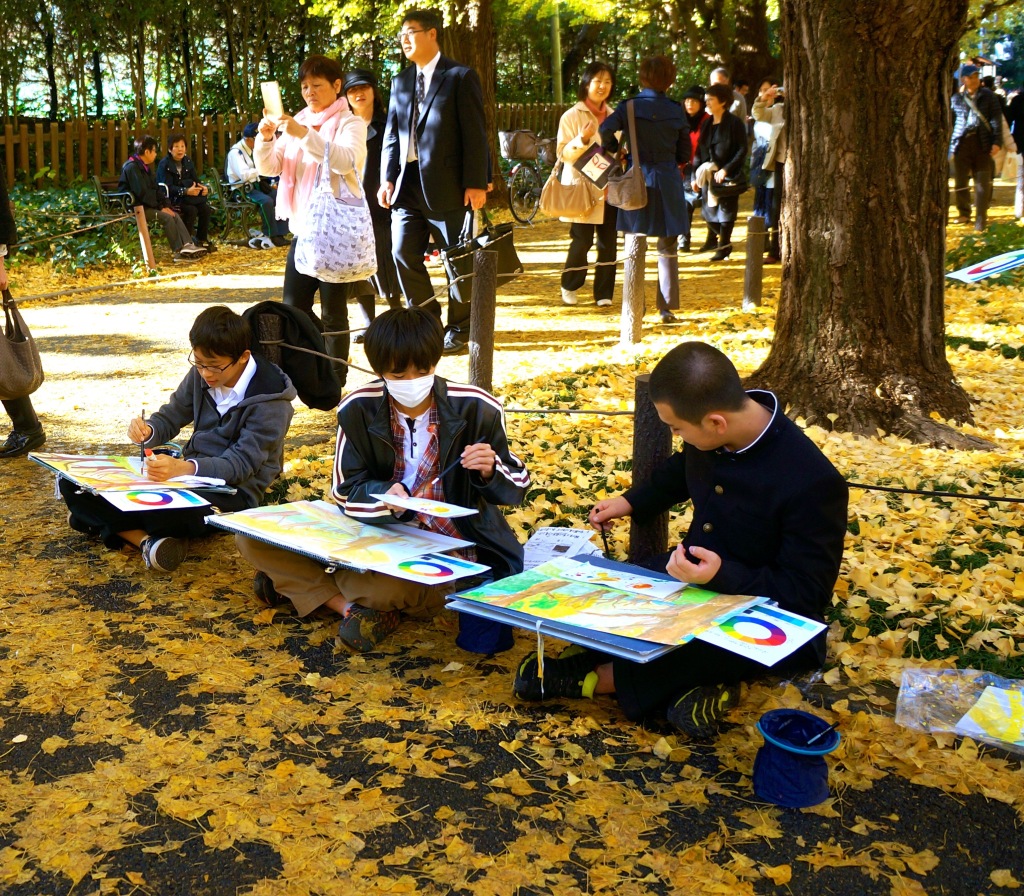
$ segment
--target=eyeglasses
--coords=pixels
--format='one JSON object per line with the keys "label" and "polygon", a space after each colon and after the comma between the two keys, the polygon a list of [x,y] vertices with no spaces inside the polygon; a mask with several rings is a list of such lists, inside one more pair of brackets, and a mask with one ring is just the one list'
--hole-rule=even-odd
{"label": "eyeglasses", "polygon": [[424,33],[427,29],[420,29],[418,30],[407,30],[398,32],[395,36],[396,42],[401,43],[406,39],[411,39],[414,34]]}
{"label": "eyeglasses", "polygon": [[213,372],[222,373],[235,364],[238,360],[233,361],[228,364],[221,367],[201,364],[196,361],[191,351],[188,356],[188,363],[197,369],[200,373],[207,372]]}

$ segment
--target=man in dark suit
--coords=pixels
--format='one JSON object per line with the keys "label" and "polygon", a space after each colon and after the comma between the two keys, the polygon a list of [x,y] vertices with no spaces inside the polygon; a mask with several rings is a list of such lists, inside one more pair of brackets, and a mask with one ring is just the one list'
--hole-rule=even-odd
{"label": "man in dark suit", "polygon": [[[439,54],[440,15],[434,10],[410,10],[404,17],[398,38],[404,54],[412,63],[393,80],[381,159],[381,184],[377,199],[382,207],[391,208],[394,256],[403,293],[411,305],[423,304],[440,315],[440,305],[431,299],[433,288],[423,260],[431,237],[440,248],[455,245],[464,226],[467,208],[478,210],[485,204],[488,172],[488,148],[481,85],[477,74],[470,68]],[[451,354],[464,350],[469,318],[469,305],[450,300],[444,353]]]}

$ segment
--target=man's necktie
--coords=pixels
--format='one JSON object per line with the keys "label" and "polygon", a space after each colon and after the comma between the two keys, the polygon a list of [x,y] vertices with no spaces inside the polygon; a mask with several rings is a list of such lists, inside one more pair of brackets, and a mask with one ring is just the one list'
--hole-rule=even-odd
{"label": "man's necktie", "polygon": [[411,131],[411,142],[413,150],[413,156],[418,159],[417,132],[419,119],[420,107],[425,98],[425,80],[424,75],[421,70],[417,75],[416,86],[413,108]]}

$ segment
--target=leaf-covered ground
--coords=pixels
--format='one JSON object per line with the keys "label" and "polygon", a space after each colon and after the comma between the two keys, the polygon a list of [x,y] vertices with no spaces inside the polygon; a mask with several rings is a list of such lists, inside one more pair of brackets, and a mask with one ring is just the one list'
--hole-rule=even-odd
{"label": "leaf-covered ground", "polygon": [[[936,738],[895,726],[893,701],[903,668],[920,665],[985,667],[1017,676],[1021,669],[1024,514],[1021,360],[1004,349],[1024,344],[1024,293],[1006,288],[950,289],[948,329],[955,372],[975,400],[976,432],[998,446],[985,454],[926,449],[894,438],[862,439],[811,427],[808,432],[850,480],[1021,496],[1021,504],[895,496],[854,489],[846,556],[832,611],[831,664],[823,680],[767,681],[747,689],[721,738],[689,744],[661,723],[627,724],[611,701],[533,706],[511,698],[511,672],[533,640],[522,634],[510,653],[486,659],[457,650],[449,618],[404,627],[377,653],[357,658],[336,652],[330,620],[263,611],[250,596],[251,574],[224,537],[201,542],[173,577],[147,573],[137,557],[109,552],[67,528],[49,476],[27,460],[4,462],[0,580],[0,892],[7,894],[507,894],[1009,894],[1024,882],[1024,779],[1017,759],[961,739]],[[26,303],[25,313],[45,355],[48,378],[35,400],[54,451],[124,451],[124,422],[142,407],[153,408],[183,375],[189,325],[203,306],[222,301],[238,309],[278,293],[284,253],[225,249],[197,264],[201,276]],[[683,257],[681,323],[648,326],[638,349],[620,349],[616,311],[559,304],[556,272],[565,254],[564,226],[546,223],[516,235],[529,272],[499,297],[495,390],[510,408],[630,409],[634,378],[679,340],[702,337],[721,347],[748,373],[764,358],[770,337],[779,272],[768,268],[765,306],[754,313],[739,312],[743,254],[715,267],[700,255]],[[535,479],[529,501],[510,516],[522,539],[535,524],[581,524],[590,502],[630,483],[631,418],[509,414],[509,427]],[[776,706],[801,706],[839,723],[843,743],[829,759],[832,798],[812,811],[783,810],[758,802],[750,787],[759,715]],[[315,495],[326,485],[333,415],[300,409],[289,438],[286,497]],[[42,294],[61,287],[40,270],[16,269],[15,294]],[[465,358],[445,358],[440,373],[464,379]],[[626,529],[612,539],[616,555],[626,556]]]}

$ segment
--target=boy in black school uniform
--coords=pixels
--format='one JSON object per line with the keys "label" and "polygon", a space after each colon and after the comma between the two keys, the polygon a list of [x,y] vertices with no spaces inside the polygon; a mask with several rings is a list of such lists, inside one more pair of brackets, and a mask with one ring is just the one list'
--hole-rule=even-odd
{"label": "boy in black school uniform", "polygon": [[[650,394],[660,417],[684,442],[683,450],[672,455],[647,482],[595,505],[588,516],[593,527],[605,530],[614,519],[630,516],[646,521],[689,499],[693,502],[693,518],[683,543],[656,565],[678,580],[723,593],[763,596],[775,600],[782,608],[822,622],[839,571],[847,522],[848,486],[826,457],[783,412],[774,393],[757,390],[745,392],[734,366],[723,353],[704,343],[688,342],[671,349],[651,373]],[[546,660],[542,695],[536,653],[528,655],[519,666],[513,688],[518,697],[529,700],[614,694],[627,716],[634,721],[661,710],[678,729],[697,738],[714,732],[739,695],[738,683],[764,674],[765,666],[701,641],[693,641],[646,665],[613,658],[573,645],[554,660]],[[826,657],[824,633],[772,668],[788,674],[820,666]]]}
{"label": "boy in black school uniform", "polygon": [[[348,393],[339,406],[332,495],[347,515],[364,520],[414,522],[422,528],[474,542],[474,547],[458,552],[460,556],[490,566],[495,579],[523,571],[523,550],[498,507],[521,503],[530,481],[524,464],[509,448],[501,403],[483,389],[446,381],[434,373],[444,348],[444,331],[436,316],[420,307],[390,310],[378,316],[365,331],[364,351],[372,368],[381,378]],[[270,604],[286,597],[303,617],[323,606],[339,614],[338,645],[355,653],[372,650],[399,625],[401,615],[427,617],[441,608],[444,597],[454,589],[419,584],[379,573],[340,569],[328,574],[320,563],[290,551],[237,535],[238,550],[258,571],[253,586],[258,598]],[[455,643],[467,651],[489,654],[512,646],[511,629],[506,625],[460,614],[460,631]],[[379,501],[372,494],[414,495],[478,509],[475,515],[452,519],[417,514]],[[432,481],[458,458],[462,460],[433,485]]]}
{"label": "boy in black school uniform", "polygon": [[68,523],[74,530],[100,538],[112,550],[129,544],[139,549],[148,568],[167,573],[178,567],[187,554],[188,539],[210,534],[204,518],[215,510],[236,511],[260,506],[267,488],[283,469],[283,442],[292,418],[296,391],[286,374],[269,361],[250,354],[251,330],[244,319],[225,306],[213,306],[200,313],[189,332],[191,368],[166,404],[146,420],[139,416],[129,421],[128,438],[136,445],[156,447],[175,437],[183,427],[192,424],[193,432],[180,457],[149,453],[145,462],[146,477],[159,483],[184,474],[222,479],[237,491],[233,494],[193,489],[213,505],[194,508],[125,512],[98,496],[81,490],[72,482],[60,477],[59,488],[68,508]]}

